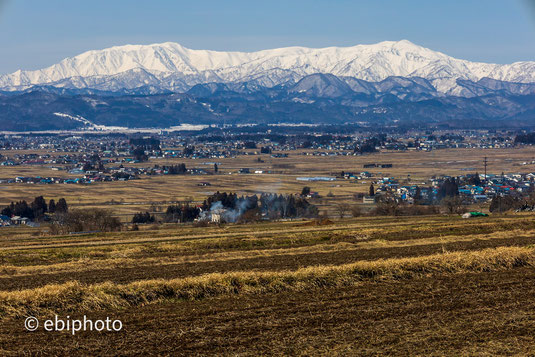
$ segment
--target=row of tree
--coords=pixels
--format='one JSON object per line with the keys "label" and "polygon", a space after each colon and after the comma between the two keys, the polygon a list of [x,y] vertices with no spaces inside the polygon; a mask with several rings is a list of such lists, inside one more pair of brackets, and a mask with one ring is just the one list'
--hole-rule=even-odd
{"label": "row of tree", "polygon": [[63,198],[59,199],[57,204],[53,198],[47,203],[43,196],[38,196],[29,204],[24,200],[16,202],[11,202],[11,204],[3,208],[0,212],[0,214],[10,217],[17,216],[26,217],[32,220],[42,220],[45,216],[45,214],[64,214],[68,212],[68,206],[66,200]]}
{"label": "row of tree", "polygon": [[136,224],[141,223],[143,224],[148,223],[154,223],[155,221],[155,217],[148,212],[141,212],[135,214],[132,220],[132,223]]}
{"label": "row of tree", "polygon": [[187,174],[187,169],[185,164],[183,163],[180,164],[168,166],[164,166],[161,168],[165,171],[168,171],[168,174],[173,175]]}
{"label": "row of tree", "polygon": [[237,221],[245,216],[249,219],[259,218],[263,216],[273,219],[287,218],[308,217],[314,217],[318,215],[318,211],[317,207],[311,204],[301,195],[287,194],[289,195],[265,193],[260,195],[244,196],[239,197],[234,193],[218,192],[204,200],[202,207],[204,211],[212,209],[219,203],[222,209],[231,210]]}
{"label": "row of tree", "polygon": [[165,218],[164,218],[166,222],[191,222],[195,220],[199,215],[201,211],[198,207],[195,207],[188,204],[181,205],[172,205],[168,206],[165,214]]}
{"label": "row of tree", "polygon": [[[234,222],[255,221],[265,217],[272,219],[307,217],[316,217],[319,213],[317,207],[311,204],[303,197],[299,195],[266,194],[246,196],[239,196],[234,193],[220,192],[218,191],[204,200],[203,204],[198,208],[187,203],[168,206],[165,213],[164,221],[169,222],[191,222],[199,218],[203,218],[208,219],[212,213],[221,215],[223,221]],[[155,217],[148,212],[139,212],[132,218],[132,223],[151,223],[155,221]]]}
{"label": "row of tree", "polygon": [[520,134],[515,137],[514,142],[516,144],[535,144],[535,134],[533,131],[532,133]]}

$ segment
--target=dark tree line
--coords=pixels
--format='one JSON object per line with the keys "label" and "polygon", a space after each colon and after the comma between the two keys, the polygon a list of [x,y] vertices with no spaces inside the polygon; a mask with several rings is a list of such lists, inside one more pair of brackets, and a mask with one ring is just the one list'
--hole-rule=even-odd
{"label": "dark tree line", "polygon": [[160,151],[160,140],[155,138],[133,138],[129,139],[129,144],[136,147],[140,147],[147,150],[151,150]]}
{"label": "dark tree line", "polygon": [[459,195],[459,186],[457,181],[453,178],[449,178],[444,181],[440,187],[437,194],[437,198],[441,200],[442,199],[446,197],[453,197]]}
{"label": "dark tree line", "polygon": [[318,214],[317,208],[299,195],[265,194],[239,197],[233,193],[222,193],[218,192],[204,200],[203,210],[208,210],[217,202],[221,203],[222,208],[234,210],[239,210],[242,214],[250,210],[254,210],[258,209],[261,214],[265,214],[270,218],[284,218],[307,217],[312,217]]}
{"label": "dark tree line", "polygon": [[516,144],[535,144],[535,132],[531,132],[533,133],[520,134],[515,137],[514,142]]}
{"label": "dark tree line", "polygon": [[[223,221],[230,222],[238,222],[255,221],[260,220],[262,216],[272,219],[307,217],[317,217],[319,213],[317,207],[309,203],[305,198],[298,195],[267,194],[247,196],[239,196],[235,193],[217,192],[205,199],[201,207],[196,207],[189,204],[180,204],[168,206],[165,213],[164,221],[169,222],[192,222],[206,214],[203,212],[223,213]],[[156,219],[147,212],[139,212],[133,218],[132,223],[151,223]]]}
{"label": "dark tree line", "polygon": [[384,138],[373,137],[373,138],[368,139],[363,142],[355,148],[355,152],[364,153],[372,153],[377,151],[375,147],[380,146],[384,143]]}
{"label": "dark tree line", "polygon": [[[267,140],[281,144],[292,143],[304,147],[308,145],[325,145],[335,140],[348,142],[354,140],[353,137],[345,135],[332,135],[334,134],[313,135],[301,133],[288,134],[288,128],[275,128],[259,125],[254,127],[254,130],[265,131],[265,134],[251,133],[245,133],[246,128],[240,128],[239,130],[244,132],[233,134],[228,135],[228,131],[233,129],[227,129],[227,136],[215,133],[196,136],[195,140],[199,142],[224,142],[229,140],[247,142],[253,142],[257,145],[261,145]],[[282,130],[285,134],[266,133],[270,131],[274,130]],[[327,127],[323,127],[322,130],[326,132],[334,128],[332,125]],[[291,128],[292,131],[301,130],[298,128]],[[348,130],[339,128],[339,131],[343,131],[345,132]],[[336,129],[332,132],[338,132]],[[307,145],[303,145],[306,141]]]}
{"label": "dark tree line", "polygon": [[464,141],[464,137],[460,135],[452,134],[444,134],[439,137],[441,141],[447,141],[445,140],[456,141]]}
{"label": "dark tree line", "polygon": [[221,202],[222,206],[227,209],[235,209],[237,206],[238,197],[236,193],[231,193],[227,194],[226,192],[220,193],[218,190],[216,193],[210,196],[203,202],[202,209],[205,210],[209,210],[215,202]]}
{"label": "dark tree line", "polygon": [[317,217],[319,213],[317,207],[311,204],[304,198],[299,196],[293,195],[261,194],[259,200],[261,213],[265,214],[270,219],[288,218],[307,217]]}
{"label": "dark tree line", "polygon": [[246,141],[248,142],[244,142],[243,147],[243,148],[248,149],[256,149],[257,147],[256,143],[252,141]]}
{"label": "dark tree line", "polygon": [[201,211],[198,207],[190,206],[188,203],[183,205],[174,205],[168,206],[166,211],[165,218],[165,222],[191,222],[198,218]]}
{"label": "dark tree line", "polygon": [[135,214],[132,220],[132,223],[138,224],[139,223],[143,223],[141,224],[148,223],[153,223],[155,222],[155,218],[152,214],[152,217],[149,212],[144,212],[146,213],[140,212]]}
{"label": "dark tree line", "polygon": [[90,171],[95,170],[104,171],[105,169],[104,165],[101,160],[100,156],[98,154],[94,154],[85,162],[82,169],[85,171]]}
{"label": "dark tree line", "polygon": [[43,196],[38,196],[29,204],[24,200],[16,202],[11,202],[11,204],[3,208],[0,212],[0,214],[10,217],[16,216],[25,217],[34,220],[42,220],[45,216],[46,213],[53,214],[62,214],[68,212],[68,206],[66,200],[62,198],[56,203],[52,198],[47,205]]}
{"label": "dark tree line", "polygon": [[227,210],[225,215],[231,222],[240,221],[257,220],[264,216],[270,219],[292,218],[303,217],[315,217],[319,214],[317,207],[309,203],[305,198],[300,195],[266,194],[239,197],[236,193],[217,192],[203,201],[202,210],[207,211],[216,208]]}
{"label": "dark tree line", "polygon": [[195,151],[195,147],[193,146],[188,146],[183,149],[183,155],[187,157],[191,156],[193,155]]}
{"label": "dark tree line", "polygon": [[466,183],[470,185],[479,186],[483,185],[482,184],[482,182],[480,178],[478,173],[477,173],[473,175],[468,175],[467,178]]}
{"label": "dark tree line", "polygon": [[143,162],[148,160],[148,156],[145,153],[145,151],[143,147],[136,147],[133,151],[132,149],[132,154],[135,160],[140,161],[138,162]]}
{"label": "dark tree line", "polygon": [[165,171],[168,171],[168,174],[173,175],[187,174],[187,169],[185,164],[183,163],[180,164],[168,166],[164,166],[161,168]]}

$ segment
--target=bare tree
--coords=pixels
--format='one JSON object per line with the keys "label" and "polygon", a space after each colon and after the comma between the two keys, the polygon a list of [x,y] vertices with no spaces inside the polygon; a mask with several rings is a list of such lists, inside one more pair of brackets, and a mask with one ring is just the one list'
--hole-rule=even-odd
{"label": "bare tree", "polygon": [[349,205],[346,203],[340,203],[336,205],[336,211],[341,219],[345,217],[345,216],[351,209],[350,205]]}
{"label": "bare tree", "polygon": [[447,213],[452,214],[461,214],[466,212],[466,208],[464,205],[464,201],[461,197],[457,195],[458,196],[446,196],[441,202],[442,206],[446,209]]}
{"label": "bare tree", "polygon": [[396,216],[400,214],[403,206],[402,202],[396,197],[390,193],[386,193],[381,195],[380,195],[373,213],[379,215],[392,216]]}

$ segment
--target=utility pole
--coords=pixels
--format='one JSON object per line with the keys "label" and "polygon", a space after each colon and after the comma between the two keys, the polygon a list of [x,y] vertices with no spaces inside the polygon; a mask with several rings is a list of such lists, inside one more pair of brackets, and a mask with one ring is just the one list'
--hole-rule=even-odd
{"label": "utility pole", "polygon": [[485,185],[487,182],[487,157],[484,157],[484,175]]}

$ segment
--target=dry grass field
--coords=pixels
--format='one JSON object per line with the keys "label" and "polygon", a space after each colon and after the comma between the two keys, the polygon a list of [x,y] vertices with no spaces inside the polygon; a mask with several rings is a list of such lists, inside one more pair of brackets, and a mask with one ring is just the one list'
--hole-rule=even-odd
{"label": "dry grass field", "polygon": [[[339,220],[322,225],[312,221],[300,221],[200,227],[186,225],[142,226],[140,231],[66,236],[36,235],[37,229],[16,227],[0,229],[0,355],[7,355],[151,355],[377,355],[503,355],[535,353],[535,222],[530,214],[509,214],[466,220],[453,216],[393,217],[367,217]],[[31,315],[42,320],[56,315],[60,316],[121,319],[124,329],[118,332],[79,332],[74,336],[68,332],[25,331],[24,319]]]}
{"label": "dry grass field", "polygon": [[[149,163],[131,164],[135,166],[145,166],[177,164],[184,162],[188,168],[204,168],[211,172],[213,162],[219,162],[220,174],[216,175],[182,176],[141,176],[140,180],[124,182],[108,182],[85,185],[70,185],[0,184],[0,206],[23,198],[29,201],[42,194],[46,199],[65,197],[72,207],[89,207],[110,208],[125,222],[129,221],[134,213],[148,209],[152,202],[164,202],[190,200],[201,202],[207,196],[216,191],[236,192],[240,195],[248,195],[265,192],[288,193],[299,193],[305,184],[324,198],[313,203],[331,214],[335,214],[333,207],[337,202],[352,202],[355,193],[368,191],[370,180],[338,180],[330,182],[298,182],[296,177],[338,174],[342,172],[356,172],[369,171],[376,177],[395,177],[405,184],[409,175],[412,183],[421,184],[434,175],[458,175],[483,171],[483,158],[488,157],[488,173],[535,172],[535,165],[520,165],[535,160],[535,151],[532,146],[507,149],[449,149],[426,152],[384,152],[361,156],[305,156],[302,151],[289,152],[289,158],[273,158],[268,155],[243,155],[235,158],[194,160],[190,159],[151,159]],[[63,171],[51,171],[51,165],[0,167],[0,178],[13,178],[19,176],[72,176]],[[391,163],[394,167],[387,169],[363,169],[364,163]],[[263,174],[238,174],[237,170],[244,167],[272,172]],[[211,186],[197,186],[201,182],[209,182]],[[4,151],[2,155],[9,156],[15,152]],[[105,204],[112,199],[116,201],[114,205]],[[326,197],[330,193],[334,194],[332,198]],[[163,210],[168,205],[161,203]],[[260,157],[264,162],[256,161]]]}

